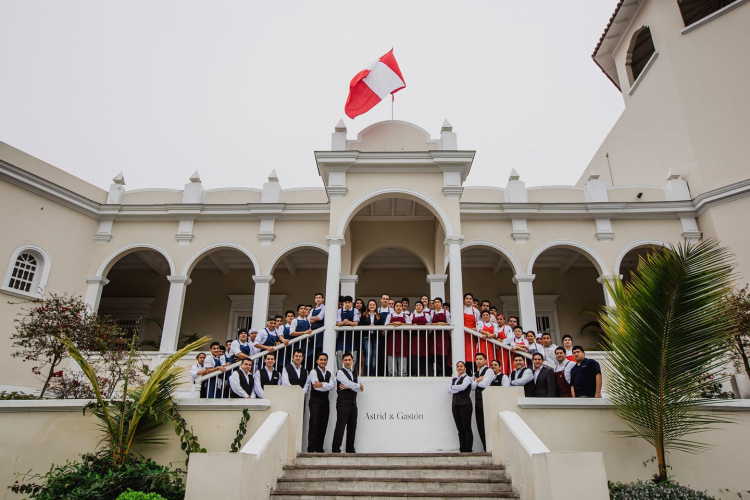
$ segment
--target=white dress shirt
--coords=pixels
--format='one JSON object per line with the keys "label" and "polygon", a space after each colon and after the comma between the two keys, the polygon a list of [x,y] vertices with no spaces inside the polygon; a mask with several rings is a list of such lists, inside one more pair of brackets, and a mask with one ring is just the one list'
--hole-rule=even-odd
{"label": "white dress shirt", "polygon": [[[320,312],[316,315],[319,319],[318,321],[323,321],[325,316],[325,304],[321,304],[321,308]],[[311,312],[317,308],[315,307],[314,306],[310,313],[311,314],[313,313]],[[314,316],[310,316],[310,318],[306,318],[309,320],[311,317],[315,317]],[[311,323],[313,322],[312,320]]]}
{"label": "white dress shirt", "polygon": [[[511,381],[510,384],[514,386],[522,386],[533,380],[534,380],[534,375],[531,369],[525,369],[521,377]],[[514,373],[519,370],[513,370]]]}
{"label": "white dress shirt", "polygon": [[[204,369],[211,368],[213,368],[217,366],[214,360],[214,359],[213,355],[209,353],[206,357],[204,361],[204,366],[203,364]],[[220,362],[219,366],[223,366],[225,363],[225,358],[223,354],[219,357]]]}
{"label": "white dress shirt", "polygon": [[472,384],[472,390],[476,390],[478,388],[484,389],[489,387],[494,378],[494,374],[490,368],[486,367],[486,369],[483,376],[483,380],[480,382],[476,382],[476,378],[480,370],[477,371],[472,378],[471,386]]}
{"label": "white dress shirt", "polygon": [[[261,384],[260,369],[254,374],[254,390],[258,398],[262,399],[264,396],[264,390]],[[270,381],[272,376],[272,372],[270,371],[264,366],[261,370],[265,370],[268,376],[270,385],[274,384]]]}
{"label": "white dress shirt", "polygon": [[190,373],[191,381],[194,385],[196,379],[198,375],[198,371],[200,371],[204,369],[202,365],[196,364],[195,364],[190,367]]}
{"label": "white dress shirt", "polygon": [[451,379],[451,383],[449,384],[448,391],[449,394],[456,394],[465,390],[472,385],[472,378],[465,374],[458,378],[455,385],[453,383],[453,379]]}
{"label": "white dress shirt", "polygon": [[[231,344],[229,353],[230,357],[234,357],[236,354],[241,353],[240,346],[249,346],[250,348],[251,356],[253,347],[249,342],[242,343],[238,340],[234,340]],[[239,361],[239,359],[236,360]]]}
{"label": "white dress shirt", "polygon": [[[289,377],[285,366],[281,371],[281,381],[280,385],[290,386],[292,385],[289,379]],[[310,375],[308,372],[308,376],[304,385],[302,388],[304,394],[307,394],[310,384]],[[300,377],[302,365],[299,369],[292,364],[286,366],[291,366],[295,371],[298,377]]]}
{"label": "white dress shirt", "polygon": [[423,311],[424,312],[420,313],[415,312],[411,314],[409,320],[410,320],[410,324],[414,324],[414,318],[423,317],[427,318],[427,322],[428,326],[432,322],[430,314]]}
{"label": "white dress shirt", "polygon": [[344,373],[344,369],[353,380],[353,375],[351,371],[344,368],[342,368],[337,371],[336,377],[336,381],[344,386],[348,389],[350,389],[356,392],[361,392],[361,389],[359,383],[349,379]]}
{"label": "white dress shirt", "polygon": [[481,316],[478,309],[473,307],[474,306],[471,307],[463,306],[463,314],[473,314],[475,318],[475,323],[479,323],[481,320]]}
{"label": "white dress shirt", "polygon": [[243,388],[240,382],[240,376],[247,378],[244,371],[239,369],[233,371],[229,379],[231,389],[234,393],[242,398],[255,398],[254,391],[252,394],[248,395]]}
{"label": "white dress shirt", "polygon": [[[266,327],[258,332],[255,341],[255,345],[264,345],[264,344],[268,337],[270,332]],[[276,330],[274,330],[274,333],[278,335]]]}
{"label": "white dress shirt", "polygon": [[[318,375],[316,369],[311,370],[308,375],[312,389],[319,392],[326,392],[330,391],[334,389],[336,385],[336,379],[327,367],[324,373],[324,378],[326,373],[331,373],[331,376],[328,383],[323,380],[318,380]],[[323,385],[319,388],[312,387],[312,383],[321,382]]]}
{"label": "white dress shirt", "polygon": [[541,351],[545,359],[545,360],[549,360],[555,362],[556,364],[555,351],[557,348],[557,346],[551,343],[549,347],[545,347],[543,346],[541,347],[542,351]]}
{"label": "white dress shirt", "polygon": [[490,332],[496,339],[497,335],[497,324],[492,323],[491,320],[489,323],[485,323],[481,320],[477,323],[476,327],[476,331],[480,333],[487,333],[484,329],[485,325],[491,327],[491,332]]}
{"label": "white dress shirt", "polygon": [[563,363],[557,363],[555,369],[555,373],[559,372],[564,371],[564,376],[568,384],[572,383],[571,382],[571,374],[572,368],[577,364],[567,359],[563,359]]}

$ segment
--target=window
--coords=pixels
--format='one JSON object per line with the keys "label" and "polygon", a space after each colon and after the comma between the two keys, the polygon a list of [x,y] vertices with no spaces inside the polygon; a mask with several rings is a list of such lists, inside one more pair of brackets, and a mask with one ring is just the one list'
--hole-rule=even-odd
{"label": "window", "polygon": [[649,27],[644,26],[633,34],[630,48],[627,55],[626,67],[630,85],[633,86],[643,72],[649,62],[656,51]]}
{"label": "window", "polygon": [[0,292],[24,298],[43,298],[50,267],[50,257],[42,248],[35,245],[25,245],[16,249],[12,254]]}
{"label": "window", "polygon": [[689,26],[726,7],[738,1],[739,0],[678,0],[678,4],[685,26]]}
{"label": "window", "polygon": [[33,284],[36,273],[38,263],[36,258],[31,253],[23,253],[17,257],[8,286],[15,290],[19,290],[23,292],[30,292]]}

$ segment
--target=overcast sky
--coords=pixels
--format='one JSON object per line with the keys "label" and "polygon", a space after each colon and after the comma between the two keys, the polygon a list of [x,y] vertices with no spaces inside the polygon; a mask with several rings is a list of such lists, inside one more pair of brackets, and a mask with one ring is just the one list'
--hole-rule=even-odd
{"label": "overcast sky", "polygon": [[276,169],[283,187],[321,186],[312,151],[330,149],[330,133],[343,116],[351,139],[364,127],[391,117],[390,103],[385,101],[366,114],[350,121],[343,112],[351,77],[393,47],[407,86],[396,95],[395,119],[416,123],[437,138],[444,118],[453,124],[460,148],[478,151],[467,185],[505,185],[511,168],[516,168],[528,185],[574,184],[622,111],[622,96],[591,60],[591,54],[617,3],[613,0],[374,1],[127,1],[0,1],[0,140],[107,190],[113,176],[123,170],[128,190],[151,187],[181,189],[196,168],[206,189],[234,186],[260,187],[271,169]]}

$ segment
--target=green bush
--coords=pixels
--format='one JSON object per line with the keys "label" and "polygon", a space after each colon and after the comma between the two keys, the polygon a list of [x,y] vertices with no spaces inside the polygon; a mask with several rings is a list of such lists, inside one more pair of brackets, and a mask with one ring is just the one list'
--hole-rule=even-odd
{"label": "green bush", "polygon": [[0,400],[32,400],[39,399],[33,395],[14,391],[10,392],[2,391],[0,394]]}
{"label": "green bush", "polygon": [[162,466],[149,459],[128,453],[124,463],[113,465],[112,455],[107,451],[101,451],[95,454],[83,454],[80,460],[52,467],[49,472],[42,474],[17,474],[18,480],[9,487],[14,493],[24,494],[29,498],[37,500],[111,500],[130,490],[132,495],[142,495],[146,493],[157,493],[156,497],[146,496],[124,497],[130,500],[140,499],[157,500],[183,500],[185,495],[185,471],[173,470],[166,466]]}
{"label": "green bush", "polygon": [[143,492],[129,490],[118,496],[116,500],[164,500],[164,497],[156,493],[145,493]]}
{"label": "green bush", "polygon": [[708,495],[704,492],[700,492],[673,482],[664,482],[658,483],[637,481],[633,483],[609,483],[610,500],[715,500],[715,498]]}

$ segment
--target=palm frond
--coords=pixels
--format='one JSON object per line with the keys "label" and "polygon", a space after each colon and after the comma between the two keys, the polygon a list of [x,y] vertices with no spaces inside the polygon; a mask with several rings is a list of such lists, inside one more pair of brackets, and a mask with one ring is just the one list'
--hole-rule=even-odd
{"label": "palm frond", "polygon": [[160,442],[160,438],[149,434],[166,423],[166,416],[174,403],[172,397],[178,386],[180,377],[187,368],[175,366],[177,362],[188,353],[199,348],[209,341],[210,337],[203,337],[177,351],[161,363],[150,375],[143,386],[133,389],[128,393],[134,402],[130,411],[127,430],[125,436],[126,450],[129,450],[134,442],[145,443]]}
{"label": "palm frond", "polygon": [[106,438],[113,447],[117,434],[115,424],[107,403],[103,398],[96,373],[71,340],[62,335],[62,341],[68,350],[72,358],[74,359],[88,379],[96,398],[97,402],[93,410],[94,415],[100,420],[100,425],[105,432]]}
{"label": "palm frond", "polygon": [[[600,323],[604,332],[603,342],[607,358],[613,369],[609,380],[608,397],[630,429],[622,435],[643,438],[660,450],[679,450],[693,453],[706,449],[707,445],[685,437],[731,422],[731,418],[699,412],[697,406],[716,402],[701,397],[701,384],[707,374],[718,374],[726,362],[725,355],[735,329],[735,319],[727,311],[723,299],[731,289],[734,277],[732,255],[712,239],[695,246],[688,245],[655,250],[645,258],[641,256],[637,269],[627,286],[618,280],[607,285],[615,304],[601,312]],[[715,380],[722,381],[722,375],[715,375]]]}

